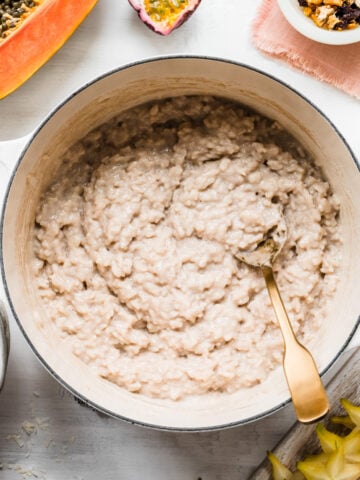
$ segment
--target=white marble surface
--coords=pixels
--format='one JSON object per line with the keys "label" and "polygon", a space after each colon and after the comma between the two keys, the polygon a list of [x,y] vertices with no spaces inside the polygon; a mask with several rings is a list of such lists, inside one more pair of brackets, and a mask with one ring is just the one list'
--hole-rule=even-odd
{"label": "white marble surface", "polygon": [[[186,434],[157,432],[126,424],[98,414],[80,405],[53,380],[35,358],[19,331],[15,323],[11,318],[11,356],[5,388],[0,397],[0,462],[4,463],[0,475],[1,480],[13,480],[22,478],[42,478],[50,480],[141,480],[245,480],[255,466],[262,460],[267,449],[272,448],[295,419],[290,406],[265,420],[247,426],[214,433]],[[0,103],[0,193],[2,197],[10,168],[17,156],[17,143],[8,141],[30,133],[53,107],[80,86],[104,72],[129,62],[154,56],[181,53],[217,56],[249,64],[277,76],[307,96],[328,115],[346,138],[356,155],[360,158],[360,143],[359,126],[360,102],[328,85],[324,85],[284,64],[265,57],[254,49],[250,41],[250,26],[261,0],[204,0],[195,15],[181,28],[168,37],[157,36],[142,25],[126,0],[99,0],[98,5],[62,49],[22,87]],[[43,424],[36,434],[26,435],[20,428],[25,419],[37,423],[36,417]]]}

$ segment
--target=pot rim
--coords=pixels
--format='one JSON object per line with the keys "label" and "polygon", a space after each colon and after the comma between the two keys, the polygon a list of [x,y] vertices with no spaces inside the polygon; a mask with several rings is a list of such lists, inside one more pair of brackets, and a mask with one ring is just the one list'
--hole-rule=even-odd
{"label": "pot rim", "polygon": [[[67,390],[85,405],[95,410],[114,418],[119,419],[131,424],[162,431],[185,432],[211,432],[241,426],[264,418],[280,410],[291,402],[291,397],[274,407],[259,414],[240,420],[228,423],[206,427],[175,427],[153,424],[132,419],[113,412],[90,400],[78,392],[63,379],[49,366],[47,362],[39,353],[26,332],[12,302],[6,278],[3,247],[5,215],[7,209],[9,194],[16,177],[18,169],[27,151],[34,139],[52,118],[70,101],[90,86],[112,75],[136,66],[166,60],[189,60],[211,61],[230,64],[249,70],[264,76],[283,86],[309,104],[332,128],[345,145],[357,168],[360,173],[360,164],[351,148],[342,134],[330,119],[308,98],[287,83],[273,75],[255,67],[229,59],[203,55],[175,54],[169,55],[157,56],[135,61],[113,69],[102,74],[87,82],[63,100],[47,114],[40,124],[31,134],[21,152],[8,181],[1,212],[0,223],[0,261],[1,277],[9,305],[17,324],[34,354],[47,371]],[[321,378],[332,367],[349,344],[360,324],[360,313],[346,341],[330,362],[320,373]]]}

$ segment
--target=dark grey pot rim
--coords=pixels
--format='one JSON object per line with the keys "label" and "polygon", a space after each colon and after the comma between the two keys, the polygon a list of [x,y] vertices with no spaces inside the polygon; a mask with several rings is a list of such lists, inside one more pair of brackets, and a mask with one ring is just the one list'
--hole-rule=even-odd
{"label": "dark grey pot rim", "polygon": [[[21,331],[31,348],[33,352],[40,362],[53,377],[67,390],[89,407],[110,416],[124,421],[131,424],[162,431],[185,432],[208,432],[241,426],[264,418],[280,410],[291,402],[290,398],[272,408],[254,416],[234,422],[206,427],[175,427],[159,425],[138,421],[115,413],[90,400],[78,392],[58,375],[48,364],[46,360],[40,355],[23,327],[12,302],[6,278],[3,256],[4,219],[10,190],[22,160],[33,140],[57,112],[66,104],[90,86],[116,73],[144,64],[167,60],[184,60],[195,59],[230,64],[255,72],[266,77],[283,86],[306,102],[324,118],[343,142],[350,154],[360,173],[360,166],[351,148],[342,134],[329,118],[310,100],[291,86],[273,75],[255,67],[239,62],[223,58],[209,56],[180,54],[182,55],[168,55],[152,57],[129,63],[111,70],[86,83],[57,105],[45,118],[35,130],[23,148],[8,183],[3,203],[0,221],[0,260],[1,274],[6,295],[13,315]],[[321,377],[331,368],[345,350],[360,324],[360,315],[359,315],[352,330],[343,346],[336,354],[332,360],[320,373]]]}

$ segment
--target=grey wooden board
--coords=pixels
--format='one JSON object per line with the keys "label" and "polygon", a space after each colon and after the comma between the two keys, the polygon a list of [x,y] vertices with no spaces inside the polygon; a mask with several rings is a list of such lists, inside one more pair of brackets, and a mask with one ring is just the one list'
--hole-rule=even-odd
{"label": "grey wooden board", "polygon": [[[347,354],[347,359],[344,365],[327,387],[331,408],[329,415],[324,419],[324,423],[327,423],[331,415],[343,415],[344,413],[339,402],[339,398],[346,398],[359,405],[360,399],[360,348]],[[308,454],[315,453],[319,447],[316,440],[315,429],[315,425],[304,425],[297,422],[289,431],[276,447],[272,450],[285,465],[294,470],[296,462]],[[261,465],[249,478],[249,480],[271,480],[271,470],[269,462],[266,459]]]}

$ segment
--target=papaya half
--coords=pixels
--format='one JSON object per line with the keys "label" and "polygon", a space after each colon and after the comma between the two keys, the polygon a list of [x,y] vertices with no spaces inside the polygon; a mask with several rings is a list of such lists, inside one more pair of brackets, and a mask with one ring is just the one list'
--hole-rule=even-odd
{"label": "papaya half", "polygon": [[4,0],[0,2],[0,99],[5,97],[21,85],[39,69],[52,55],[56,53],[80,24],[95,5],[98,0],[25,0],[21,1]]}

